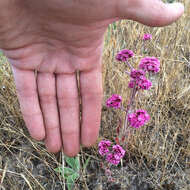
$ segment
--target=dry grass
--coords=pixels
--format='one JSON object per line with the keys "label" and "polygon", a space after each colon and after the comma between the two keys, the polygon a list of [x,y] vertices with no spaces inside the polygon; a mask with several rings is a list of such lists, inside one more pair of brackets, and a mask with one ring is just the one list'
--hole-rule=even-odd
{"label": "dry grass", "polygon": [[[128,77],[124,71],[128,68],[123,64],[116,62],[114,58],[116,53],[121,49],[126,48],[133,50],[136,56],[132,58],[132,62],[137,65],[140,59],[146,55],[158,57],[161,62],[161,70],[158,76],[153,77],[154,85],[150,92],[140,94],[137,107],[146,109],[151,116],[151,121],[144,127],[139,130],[132,131],[133,135],[129,142],[128,155],[124,165],[130,165],[137,174],[142,170],[147,170],[148,176],[143,176],[142,181],[145,181],[151,185],[152,189],[181,189],[186,190],[190,189],[190,185],[188,181],[190,177],[190,71],[190,0],[185,0],[186,11],[183,17],[176,23],[164,28],[152,28],[141,25],[131,21],[123,21],[115,23],[110,26],[106,35],[103,62],[104,96],[104,102],[111,94],[116,93],[122,95],[123,99],[127,99],[129,95],[129,91],[127,87]],[[61,164],[61,154],[54,155],[47,152],[44,147],[43,142],[37,142],[31,139],[24,125],[16,97],[15,88],[10,68],[5,58],[0,55],[0,114],[1,118],[0,123],[0,189],[12,190],[23,189],[61,189],[63,180],[61,176],[54,172],[54,169]],[[116,134],[115,131],[119,117],[123,117],[119,111],[109,110],[103,105],[100,138],[108,138],[113,140]],[[88,178],[99,170],[92,169],[95,162],[101,161],[97,153],[96,147],[89,149],[83,149],[80,154],[81,160],[85,160],[90,155],[92,162],[90,163],[91,173],[83,174],[77,185],[84,189],[90,189],[90,185]],[[152,34],[153,40],[145,44],[146,54],[142,53],[142,35],[147,32]],[[116,178],[123,178],[121,172]]]}

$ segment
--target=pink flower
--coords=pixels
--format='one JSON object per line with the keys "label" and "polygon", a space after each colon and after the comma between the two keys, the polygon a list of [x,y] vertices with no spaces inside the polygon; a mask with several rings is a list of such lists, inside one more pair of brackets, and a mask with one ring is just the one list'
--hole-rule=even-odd
{"label": "pink flower", "polygon": [[152,38],[152,35],[147,33],[148,34],[144,34],[143,39],[144,41],[149,40],[153,39]]}
{"label": "pink flower", "polygon": [[158,59],[154,57],[146,57],[140,60],[139,68],[145,71],[152,72],[156,73],[160,71],[160,63]]}
{"label": "pink flower", "polygon": [[128,115],[128,120],[131,126],[135,128],[138,128],[142,126],[148,121],[150,120],[150,116],[148,114],[145,110],[137,110],[137,111]]}
{"label": "pink flower", "polygon": [[109,151],[108,147],[111,145],[111,142],[107,140],[104,140],[100,141],[100,142],[98,146],[99,150],[99,154],[102,156],[106,155]]}
{"label": "pink flower", "polygon": [[[134,80],[130,80],[129,84],[128,82],[128,87],[130,88],[134,88],[134,87],[136,83],[136,81]],[[137,89],[138,89],[138,88],[137,87]]]}
{"label": "pink flower", "polygon": [[116,55],[116,59],[117,61],[121,61],[125,62],[126,61],[130,58],[134,56],[134,54],[132,50],[124,49],[122,50]]}
{"label": "pink flower", "polygon": [[129,84],[128,85],[129,88],[134,88],[136,84],[136,88],[137,90],[140,89],[145,90],[149,90],[152,85],[151,81],[147,79],[144,77],[140,79],[135,79],[137,80],[134,79],[130,80]]}
{"label": "pink flower", "polygon": [[133,70],[131,71],[130,76],[134,79],[140,79],[144,78],[145,74],[146,73],[142,70],[131,69]]}
{"label": "pink flower", "polygon": [[106,155],[106,160],[110,163],[116,165],[118,165],[120,161],[120,159],[116,159],[115,155],[112,153],[110,153]]}
{"label": "pink flower", "polygon": [[142,79],[137,81],[138,87],[141,89],[145,90],[149,90],[152,85],[151,81],[145,78]]}
{"label": "pink flower", "polygon": [[106,101],[106,106],[108,107],[112,107],[117,109],[121,107],[122,97],[120,95],[114,94]]}
{"label": "pink flower", "polygon": [[112,147],[113,153],[115,158],[120,160],[120,159],[124,157],[125,153],[125,150],[119,145],[115,145]]}

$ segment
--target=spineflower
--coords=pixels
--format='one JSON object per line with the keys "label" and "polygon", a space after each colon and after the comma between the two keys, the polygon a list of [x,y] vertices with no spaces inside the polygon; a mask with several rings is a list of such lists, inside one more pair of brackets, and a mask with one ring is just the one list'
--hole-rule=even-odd
{"label": "spineflower", "polygon": [[153,57],[144,57],[146,58],[142,58],[140,61],[139,68],[145,71],[156,73],[160,71],[160,62],[157,58]]}
{"label": "spineflower", "polygon": [[143,39],[144,41],[151,40],[152,39],[152,35],[148,33],[146,34],[144,34]]}
{"label": "spineflower", "polygon": [[123,158],[125,154],[125,150],[119,145],[117,144],[112,146],[112,150],[110,147],[111,143],[109,140],[104,140],[100,141],[100,142],[98,146],[99,150],[99,153],[100,155],[105,157],[105,158],[110,164],[117,165],[119,164],[121,159]]}
{"label": "spineflower", "polygon": [[[155,57],[145,57],[141,59],[137,70],[127,61],[135,55],[132,50],[124,49],[117,53],[116,57],[115,57],[117,61],[125,62],[129,68],[125,71],[130,78],[128,85],[129,88],[132,88],[130,98],[125,109],[125,103],[122,103],[122,98],[119,94],[114,94],[106,100],[106,106],[110,108],[120,109],[125,112],[125,120],[123,124],[120,118],[119,123],[116,129],[117,135],[115,139],[116,144],[112,144],[109,140],[102,140],[98,146],[99,150],[98,151],[101,156],[108,162],[108,166],[114,165],[118,165],[125,155],[126,151],[121,147],[127,147],[127,142],[125,142],[130,134],[130,127],[139,128],[146,124],[150,120],[150,116],[146,110],[141,109],[135,110],[135,105],[137,105],[135,101],[136,95],[141,90],[148,90],[152,87],[152,83],[147,77],[151,75],[160,71],[160,61]],[[143,39],[144,41],[152,39],[152,35],[147,33],[148,34],[144,34]],[[146,73],[149,72],[149,74]]]}
{"label": "spineflower", "polygon": [[99,146],[99,154],[103,156],[107,154],[109,151],[108,147],[111,145],[111,142],[107,140],[103,140],[99,143],[98,148]]}
{"label": "spineflower", "polygon": [[119,160],[123,158],[125,154],[125,150],[119,145],[113,145],[112,150],[114,155],[116,159],[120,159]]}
{"label": "spineflower", "polygon": [[134,56],[134,54],[132,50],[125,49],[121,50],[121,51],[117,53],[116,58],[117,61],[121,61],[125,62],[129,60],[128,59]]}
{"label": "spineflower", "polygon": [[106,160],[110,163],[114,165],[118,165],[120,161],[120,159],[117,159],[113,153],[108,153],[106,157]]}
{"label": "spineflower", "polygon": [[120,95],[114,94],[106,101],[106,106],[109,107],[111,107],[117,109],[121,107],[122,97]]}
{"label": "spineflower", "polygon": [[144,78],[145,74],[146,73],[142,70],[131,69],[133,70],[130,72],[130,77],[134,79],[138,79],[136,80]]}
{"label": "spineflower", "polygon": [[144,77],[140,78],[142,79],[138,79],[134,80],[136,79],[131,79],[128,85],[129,88],[134,88],[136,85],[136,89],[139,90],[140,89],[145,90],[149,90],[152,85],[152,82]]}
{"label": "spineflower", "polygon": [[148,121],[150,120],[150,117],[148,113],[144,110],[140,110],[142,109],[138,110],[135,112],[128,115],[128,120],[131,127],[138,128],[142,126]]}

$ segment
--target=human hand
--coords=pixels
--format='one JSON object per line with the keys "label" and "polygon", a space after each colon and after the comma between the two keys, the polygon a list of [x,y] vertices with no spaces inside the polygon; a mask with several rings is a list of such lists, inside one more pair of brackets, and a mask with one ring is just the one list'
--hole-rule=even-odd
{"label": "human hand", "polygon": [[[31,136],[37,140],[45,139],[45,143],[49,152],[58,152],[63,146],[65,155],[74,156],[79,152],[80,145],[89,146],[96,142],[98,135],[101,113],[102,86],[101,83],[101,59],[103,44],[103,37],[108,25],[116,20],[123,19],[129,19],[137,21],[150,26],[162,26],[170,24],[179,18],[183,12],[183,7],[179,4],[173,4],[167,5],[158,0],[53,0],[42,0],[38,1],[26,0],[0,0],[0,48],[9,59],[12,68],[22,113],[27,127]],[[82,106],[81,120],[80,117],[80,99]],[[79,72],[79,80],[77,80],[76,73]]]}

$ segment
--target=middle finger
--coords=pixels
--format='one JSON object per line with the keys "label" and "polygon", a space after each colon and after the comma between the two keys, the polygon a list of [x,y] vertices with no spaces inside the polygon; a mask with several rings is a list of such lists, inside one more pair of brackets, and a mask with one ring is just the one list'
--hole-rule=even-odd
{"label": "middle finger", "polygon": [[69,156],[74,156],[79,152],[80,148],[80,135],[79,104],[78,89],[76,76],[75,72],[71,74],[57,74],[56,78],[57,80],[57,94],[60,118],[62,137],[64,153]]}

